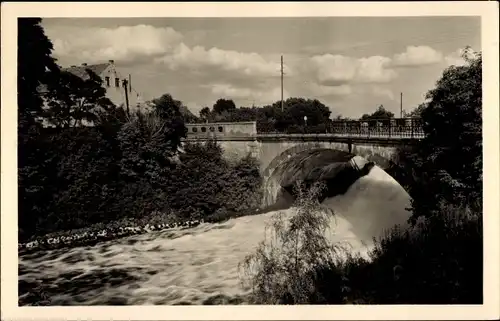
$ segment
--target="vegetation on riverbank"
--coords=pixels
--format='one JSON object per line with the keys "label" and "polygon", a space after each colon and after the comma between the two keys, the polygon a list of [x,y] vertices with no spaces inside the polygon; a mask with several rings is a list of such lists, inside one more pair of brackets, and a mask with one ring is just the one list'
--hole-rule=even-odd
{"label": "vegetation on riverbank", "polygon": [[[143,227],[145,218],[168,224],[198,221],[214,222],[251,212],[260,205],[261,179],[256,161],[249,156],[236,160],[224,159],[222,149],[214,141],[203,144],[186,143],[181,149],[181,140],[186,134],[186,117],[182,112],[182,103],[168,94],[152,101],[150,110],[127,114],[122,106],[115,106],[106,98],[101,79],[88,69],[89,78],[84,80],[60,68],[51,56],[52,44],[45,35],[39,19],[19,19],[18,109],[19,117],[18,145],[19,173],[19,241],[24,242],[43,235],[71,230],[86,230],[85,234],[94,234],[103,229],[113,231],[116,225],[129,224],[133,227]],[[39,91],[42,84],[46,91]]]}
{"label": "vegetation on riverbank", "polygon": [[[300,212],[286,224],[272,224],[270,234],[276,236],[276,242],[262,244],[244,263],[244,281],[252,290],[252,302],[261,304],[481,304],[483,300],[482,149],[482,59],[481,54],[467,51],[463,54],[467,65],[448,67],[434,89],[427,94],[428,101],[418,109],[424,125],[425,137],[415,148],[401,150],[400,163],[404,177],[398,177],[412,197],[411,229],[404,230],[396,226],[384,238],[376,240],[375,247],[369,254],[370,259],[349,255],[348,251],[338,252],[337,245],[326,246],[324,213],[320,209],[313,193],[302,193],[296,202]],[[305,234],[307,244],[321,244],[321,247],[303,247]],[[294,220],[305,222],[303,230]]]}
{"label": "vegetation on riverbank", "polygon": [[[86,229],[90,232],[100,228],[112,231],[114,227],[134,227],[146,225],[146,221],[169,224],[203,220],[208,222],[219,221],[241,212],[255,210],[260,204],[260,176],[256,162],[250,156],[233,162],[223,158],[221,149],[214,141],[204,145],[186,144],[177,161],[170,159],[170,155],[164,153],[163,146],[147,140],[137,141],[124,132],[137,130],[134,124],[125,123],[113,138],[118,142],[108,145],[100,128],[78,128],[71,132],[61,131],[45,136],[43,156],[37,158],[44,164],[43,173],[27,173],[27,175],[42,175],[51,179],[37,189],[35,196],[26,199],[19,217],[20,237],[27,241],[30,237],[68,230]],[[34,222],[32,216],[35,208],[39,211]],[[32,209],[25,209],[29,203]],[[36,197],[42,193],[45,197]]]}

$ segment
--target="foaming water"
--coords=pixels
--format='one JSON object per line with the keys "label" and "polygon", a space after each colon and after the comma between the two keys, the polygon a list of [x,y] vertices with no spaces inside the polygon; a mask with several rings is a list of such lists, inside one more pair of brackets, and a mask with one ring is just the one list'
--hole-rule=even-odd
{"label": "foaming water", "polygon": [[[252,253],[263,239],[266,225],[276,212],[269,212],[264,214],[241,217],[221,224],[203,224],[189,229],[148,233],[99,244],[92,247],[79,247],[68,250],[45,251],[19,257],[20,287],[30,287],[34,284],[41,284],[52,305],[97,305],[120,304],[136,305],[159,304],[246,304],[246,289],[242,288],[238,272],[238,266],[248,254]],[[349,187],[346,193],[325,199],[322,205],[334,211],[328,238],[333,242],[347,242],[354,251],[365,255],[373,244],[371,238],[382,236],[385,230],[396,224],[405,224],[410,214],[405,208],[409,205],[410,198],[401,186],[380,168],[374,167],[367,175],[360,178]],[[285,217],[290,217],[294,212],[294,208],[283,210]]]}

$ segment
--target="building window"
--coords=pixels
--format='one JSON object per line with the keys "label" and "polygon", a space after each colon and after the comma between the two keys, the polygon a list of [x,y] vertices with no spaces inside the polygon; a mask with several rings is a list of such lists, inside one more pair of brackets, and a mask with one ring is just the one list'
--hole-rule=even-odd
{"label": "building window", "polygon": [[214,132],[215,130],[215,128],[213,127],[208,128],[210,129],[210,132]]}
{"label": "building window", "polygon": [[106,87],[109,87],[110,85],[110,77],[108,76],[105,77]]}
{"label": "building window", "polygon": [[196,133],[198,128],[197,127],[193,127],[192,129],[193,130],[191,131]]}
{"label": "building window", "polygon": [[119,83],[119,78],[115,78],[115,87],[118,88],[119,88],[120,84]]}
{"label": "building window", "polygon": [[219,132],[223,132],[223,127],[221,126],[219,126],[218,129]]}
{"label": "building window", "polygon": [[206,127],[201,127],[201,131],[203,132],[206,132]]}

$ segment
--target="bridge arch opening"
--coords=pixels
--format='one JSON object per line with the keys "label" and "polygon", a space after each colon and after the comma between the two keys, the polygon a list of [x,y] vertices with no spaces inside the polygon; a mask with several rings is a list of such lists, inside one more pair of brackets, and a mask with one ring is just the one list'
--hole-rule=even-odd
{"label": "bridge arch opening", "polygon": [[[315,170],[315,168],[328,165],[335,167],[334,162],[339,166],[347,165],[351,159],[356,156],[360,156],[366,159],[367,163],[372,163],[379,167],[398,182],[405,189],[405,182],[400,179],[405,176],[402,169],[397,163],[397,150],[392,157],[368,150],[360,150],[353,147],[351,151],[347,148],[329,147],[321,146],[321,144],[299,144],[285,150],[272,159],[263,171],[264,185],[267,190],[265,193],[264,206],[270,206],[277,197],[277,191],[287,186],[306,172]],[[344,187],[340,186],[339,189],[340,193],[345,192]],[[346,184],[350,184],[354,182],[346,182]]]}
{"label": "bridge arch opening", "polygon": [[332,150],[337,151],[339,160],[335,159],[332,161],[346,161],[355,156],[360,156],[368,160],[373,162],[385,171],[397,164],[397,148],[391,149],[378,149],[367,148],[345,143],[328,144],[314,143],[300,143],[286,149],[274,157],[272,159],[268,164],[264,164],[264,168],[262,172],[264,177],[269,177],[277,167],[284,162],[288,161],[293,156],[305,151],[322,150]]}

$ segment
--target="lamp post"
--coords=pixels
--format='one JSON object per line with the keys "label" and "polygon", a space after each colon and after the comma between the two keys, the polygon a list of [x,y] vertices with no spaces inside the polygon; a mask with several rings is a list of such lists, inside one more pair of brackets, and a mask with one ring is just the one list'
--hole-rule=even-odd
{"label": "lamp post", "polygon": [[304,129],[307,133],[307,116],[304,116],[304,119],[305,125]]}

